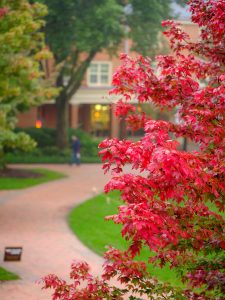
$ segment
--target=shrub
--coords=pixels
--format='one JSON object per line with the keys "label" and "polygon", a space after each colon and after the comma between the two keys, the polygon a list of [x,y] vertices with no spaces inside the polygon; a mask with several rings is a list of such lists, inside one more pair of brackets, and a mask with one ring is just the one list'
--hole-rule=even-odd
{"label": "shrub", "polygon": [[26,133],[31,137],[37,142],[37,147],[40,148],[56,145],[56,130],[51,128],[42,128],[38,129],[34,127],[30,127],[32,128],[16,128],[16,132],[18,132],[22,131]]}
{"label": "shrub", "polygon": [[[33,138],[37,143],[37,147],[31,152],[25,155],[20,151],[12,151],[6,156],[7,162],[49,162],[69,162],[71,155],[71,145],[68,149],[60,150],[56,145],[56,129],[50,128],[39,128],[41,129],[33,128],[17,128],[16,131],[17,132],[23,131]],[[81,145],[81,152],[82,162],[100,162],[98,155],[98,149],[99,139],[93,137],[89,134],[79,129],[75,129],[69,128],[68,133],[69,139],[71,144],[71,139],[74,134],[80,139]]]}

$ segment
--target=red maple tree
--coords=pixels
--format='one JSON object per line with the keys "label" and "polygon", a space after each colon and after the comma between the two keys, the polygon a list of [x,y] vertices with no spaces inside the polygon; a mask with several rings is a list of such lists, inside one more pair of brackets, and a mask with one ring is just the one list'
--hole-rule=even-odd
{"label": "red maple tree", "polygon": [[[118,214],[107,218],[122,225],[122,234],[125,239],[132,241],[130,247],[124,252],[111,248],[105,255],[104,272],[100,280],[89,274],[89,269],[86,263],[73,263],[71,277],[74,281],[70,285],[53,274],[44,278],[44,288],[54,288],[53,299],[224,299],[225,289],[224,220],[220,212],[224,211],[224,197],[225,187],[224,180],[225,162],[224,158],[225,138],[225,0],[190,0],[189,4],[193,22],[199,25],[200,37],[199,42],[192,42],[187,34],[173,21],[165,21],[162,26],[169,26],[165,34],[169,39],[174,55],[157,56],[157,72],[153,69],[151,59],[140,56],[136,60],[121,54],[123,63],[114,76],[112,94],[122,96],[117,105],[116,114],[120,117],[125,117],[128,127],[133,131],[143,128],[144,136],[138,141],[111,139],[104,140],[100,145],[104,171],[112,171],[112,178],[106,186],[105,191],[120,190],[124,205],[120,206]],[[148,274],[145,264],[134,260],[144,245],[155,252],[155,256],[148,259],[152,263],[163,267],[167,262],[171,267],[181,270],[182,281],[187,282],[187,288],[181,291],[159,282]],[[180,120],[179,124],[151,119],[130,103],[132,97],[138,98],[139,103],[153,103],[162,109],[171,110],[177,108]],[[178,149],[177,137],[184,137],[199,144],[199,151],[186,152]],[[114,277],[123,284],[121,288],[110,285],[109,281]],[[126,173],[123,167],[128,164],[134,169],[136,173]],[[86,281],[86,286],[79,287],[81,281]]]}

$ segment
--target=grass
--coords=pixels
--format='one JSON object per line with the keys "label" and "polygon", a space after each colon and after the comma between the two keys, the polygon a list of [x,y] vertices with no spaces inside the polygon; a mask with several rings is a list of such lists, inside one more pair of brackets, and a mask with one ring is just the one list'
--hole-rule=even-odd
{"label": "grass", "polygon": [[67,176],[63,174],[58,172],[45,169],[28,169],[42,175],[41,177],[35,178],[0,178],[0,190],[5,190],[22,189],[26,188],[43,183],[54,180],[60,179],[65,177]]}
{"label": "grass", "polygon": [[14,273],[8,271],[1,267],[0,268],[0,281],[6,281],[19,279],[19,276]]}
{"label": "grass", "polygon": [[[117,213],[117,208],[121,203],[119,199],[119,193],[113,192],[110,197],[103,194],[97,196],[89,200],[73,209],[68,218],[70,227],[83,244],[84,244],[96,253],[102,256],[106,249],[108,244],[116,248],[123,250],[127,249],[128,242],[121,237],[121,226],[115,224],[111,221],[105,221],[103,217]],[[150,264],[148,264],[148,269],[150,273],[161,281],[168,282],[174,286],[182,287],[183,285],[176,275],[175,271],[166,266],[163,268],[157,268]],[[147,263],[150,254],[149,249],[145,248],[137,259]]]}

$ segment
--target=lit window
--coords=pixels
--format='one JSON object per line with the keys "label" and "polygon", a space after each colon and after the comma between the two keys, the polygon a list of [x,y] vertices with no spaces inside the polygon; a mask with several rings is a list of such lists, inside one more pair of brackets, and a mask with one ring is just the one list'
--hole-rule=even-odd
{"label": "lit window", "polygon": [[36,119],[35,127],[38,129],[42,128],[42,122],[39,118],[37,121]]}
{"label": "lit window", "polygon": [[111,63],[109,62],[92,62],[88,70],[88,85],[91,86],[109,86],[111,83]]}

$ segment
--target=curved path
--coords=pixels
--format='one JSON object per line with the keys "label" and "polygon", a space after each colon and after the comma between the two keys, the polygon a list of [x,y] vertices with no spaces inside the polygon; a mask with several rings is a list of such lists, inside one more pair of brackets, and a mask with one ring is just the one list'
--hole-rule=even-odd
{"label": "curved path", "polygon": [[[69,212],[74,206],[98,193],[102,192],[104,185],[108,179],[103,173],[101,169],[101,165],[92,164],[90,165],[81,165],[80,167],[63,165],[35,165],[35,168],[40,167],[62,172],[68,175],[67,178],[18,191],[0,191],[0,265],[11,271],[16,273],[20,276],[21,280],[0,283],[0,300],[50,300],[51,291],[42,290],[40,285],[34,283],[43,276],[53,272],[67,280],[71,262],[75,259],[87,261],[91,266],[94,274],[99,274],[103,260],[84,246],[73,234],[68,226],[66,218]],[[3,262],[3,254],[5,246],[23,246],[22,260],[19,262]]]}

